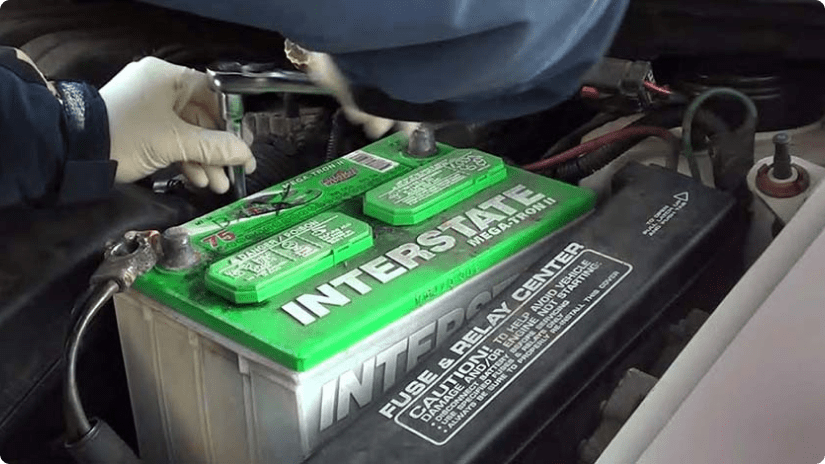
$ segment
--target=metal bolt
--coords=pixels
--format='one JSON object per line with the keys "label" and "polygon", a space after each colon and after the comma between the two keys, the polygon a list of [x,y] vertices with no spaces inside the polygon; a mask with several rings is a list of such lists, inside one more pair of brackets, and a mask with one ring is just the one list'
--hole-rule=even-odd
{"label": "metal bolt", "polygon": [[410,156],[418,158],[427,158],[437,153],[438,149],[436,144],[434,131],[432,127],[425,124],[421,124],[413,131],[409,138],[407,152]]}
{"label": "metal bolt", "polygon": [[779,180],[783,180],[791,178],[793,174],[791,163],[791,157],[789,148],[790,138],[786,133],[779,133],[774,136],[773,141],[775,149],[772,171],[773,177]]}
{"label": "metal bolt", "polygon": [[198,253],[194,250],[188,233],[185,228],[179,226],[170,228],[163,232],[161,239],[161,245],[163,253],[163,258],[160,264],[163,268],[170,270],[185,270],[194,267],[200,260]]}

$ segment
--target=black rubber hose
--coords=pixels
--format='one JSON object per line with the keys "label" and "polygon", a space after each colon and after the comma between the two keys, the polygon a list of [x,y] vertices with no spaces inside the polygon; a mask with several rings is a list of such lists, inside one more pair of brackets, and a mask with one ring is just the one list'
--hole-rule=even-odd
{"label": "black rubber hose", "polygon": [[83,338],[91,323],[98,313],[119,289],[119,285],[112,280],[97,287],[87,301],[79,315],[70,333],[65,346],[64,357],[64,418],[67,431],[67,443],[73,443],[78,441],[88,434],[92,427],[86,415],[80,398],[76,375],[78,358]]}
{"label": "black rubber hose", "polygon": [[[550,173],[554,177],[569,182],[576,182],[598,171],[647,137],[641,136],[612,144],[588,154],[559,165]],[[647,115],[634,122],[630,126],[654,126],[666,128],[680,127],[684,108],[680,107],[670,107]],[[712,112],[705,110],[701,110],[696,114],[695,123],[698,130],[693,135],[701,140],[707,134],[720,135],[724,136],[730,133],[730,129],[724,120]],[[668,159],[667,164],[669,168],[674,169],[678,164],[678,150],[676,156]]]}

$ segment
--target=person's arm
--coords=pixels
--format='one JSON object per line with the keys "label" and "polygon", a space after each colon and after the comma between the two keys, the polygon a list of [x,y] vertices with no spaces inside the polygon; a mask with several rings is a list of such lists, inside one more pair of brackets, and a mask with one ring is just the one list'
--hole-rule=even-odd
{"label": "person's arm", "polygon": [[146,58],[128,65],[99,91],[86,83],[65,81],[49,82],[24,53],[12,48],[0,46],[0,208],[16,204],[49,205],[85,202],[105,198],[111,189],[113,182],[133,182],[173,163],[180,162],[183,171],[195,186],[211,188],[218,193],[226,192],[230,186],[223,166],[245,165],[248,173],[254,170],[254,159],[249,149],[239,138],[218,129],[221,124],[217,96],[208,88],[206,76],[202,73],[153,58]]}
{"label": "person's arm", "polygon": [[109,160],[109,138],[106,107],[97,90],[86,84],[75,82],[48,82],[27,57],[15,48],[0,47],[0,207],[16,204],[56,204],[88,201],[105,197],[111,188],[115,175],[117,163]]}
{"label": "person's arm", "polygon": [[579,88],[581,78],[601,57],[608,47],[622,19],[629,0],[429,0],[407,1],[366,0],[356,1],[326,0],[211,0],[141,0],[146,2],[214,18],[277,31],[307,50],[329,54],[349,84],[354,103],[367,113],[399,120],[456,120],[479,121],[510,118],[548,108],[573,95]]}

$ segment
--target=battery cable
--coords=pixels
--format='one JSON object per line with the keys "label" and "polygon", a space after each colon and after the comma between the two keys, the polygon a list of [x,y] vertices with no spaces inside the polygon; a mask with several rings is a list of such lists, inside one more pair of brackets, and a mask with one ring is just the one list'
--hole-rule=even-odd
{"label": "battery cable", "polygon": [[77,365],[84,338],[96,316],[103,310],[114,295],[129,288],[138,277],[154,267],[161,255],[160,235],[158,231],[130,231],[119,241],[109,244],[104,255],[104,261],[90,279],[91,286],[78,300],[71,313],[73,324],[66,341],[63,356],[64,366],[63,391],[64,397],[63,412],[66,429],[65,448],[78,464],[137,464],[141,462],[130,447],[101,419],[89,419],[83,407],[77,380]]}
{"label": "battery cable", "polygon": [[654,136],[663,140],[673,147],[678,152],[678,138],[669,131],[661,127],[649,126],[629,126],[601,136],[570,149],[545,159],[534,162],[523,166],[523,169],[535,172],[544,170],[580,156],[594,151],[600,148],[613,143],[641,136]]}
{"label": "battery cable", "polygon": [[119,287],[115,281],[109,281],[95,287],[90,297],[82,304],[78,319],[74,326],[65,346],[64,367],[66,371],[64,378],[64,413],[67,431],[67,437],[69,441],[75,441],[86,435],[92,428],[82,405],[77,384],[76,375],[77,364],[81,343],[92,321],[113,295],[119,291]]}

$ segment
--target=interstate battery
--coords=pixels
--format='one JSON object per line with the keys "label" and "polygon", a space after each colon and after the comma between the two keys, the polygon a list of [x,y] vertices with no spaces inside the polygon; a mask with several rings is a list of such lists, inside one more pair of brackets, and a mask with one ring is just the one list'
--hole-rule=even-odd
{"label": "interstate battery", "polygon": [[190,270],[173,272],[158,267],[137,280],[132,290],[116,297],[116,308],[141,457],[148,462],[299,462],[323,441],[335,434],[443,341],[542,253],[551,233],[592,210],[595,194],[506,165],[500,158],[472,149],[458,149],[439,144],[437,156],[423,160],[405,156],[403,136],[395,135],[183,225],[200,256],[200,263]]}
{"label": "interstate battery", "polygon": [[580,391],[616,358],[688,285],[724,242],[723,235],[735,209],[735,202],[728,194],[705,187],[694,180],[660,168],[629,164],[614,176],[615,193],[590,216],[551,238],[550,251],[482,310],[428,359],[414,369],[345,431],[319,450],[308,462],[313,463],[425,463],[508,462]]}

